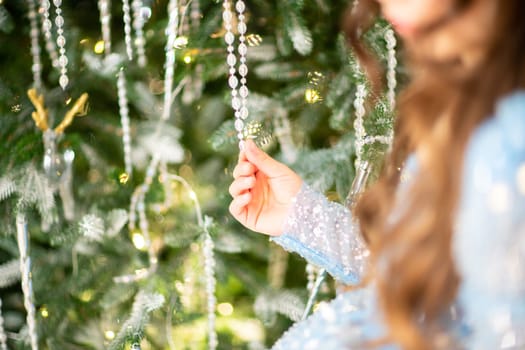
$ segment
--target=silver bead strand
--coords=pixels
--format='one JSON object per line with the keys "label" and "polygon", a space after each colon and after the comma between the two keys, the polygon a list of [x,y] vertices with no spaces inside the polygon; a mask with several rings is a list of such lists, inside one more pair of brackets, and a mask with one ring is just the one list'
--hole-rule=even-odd
{"label": "silver bead strand", "polygon": [[60,69],[59,85],[60,85],[64,91],[70,81],[67,75],[67,71],[68,59],[66,55],[66,39],[64,35],[64,19],[62,15],[62,11],[61,7],[62,3],[62,0],[52,0],[55,7],[55,11],[56,15],[55,19],[55,23],[57,30],[57,44],[59,52],[59,56],[58,61]]}
{"label": "silver bead strand", "polygon": [[132,37],[131,36],[131,22],[130,7],[129,0],[123,0],[123,7],[122,5],[123,12],[124,32],[125,36],[125,40],[126,52],[129,60],[131,61],[133,58]]}
{"label": "silver bead strand", "polygon": [[38,28],[37,19],[36,6],[34,0],[27,0],[28,8],[28,16],[30,21],[31,53],[33,61],[32,67],[34,86],[37,90],[40,90],[42,86],[42,67],[40,54],[41,52],[39,44],[39,32]]}
{"label": "silver bead strand", "polygon": [[121,70],[118,74],[117,86],[118,92],[118,99],[120,118],[121,116],[122,131],[123,135],[122,135],[124,155],[125,171],[130,178],[132,174],[131,145],[130,126],[129,111],[127,95],[126,83],[126,79],[123,71]]}
{"label": "silver bead strand", "polygon": [[49,11],[51,6],[50,0],[41,0],[40,4],[40,8],[41,8],[40,12],[42,16],[42,31],[44,36],[45,42],[45,47],[50,57],[53,67],[59,67],[58,58],[58,54],[55,42],[53,38],[52,31],[53,25],[51,20]]}
{"label": "silver bead strand", "polygon": [[226,30],[225,39],[227,46],[227,63],[229,67],[229,75],[228,84],[231,89],[232,99],[232,106],[234,110],[235,120],[235,127],[239,141],[239,148],[244,149],[244,137],[243,133],[244,127],[244,120],[248,117],[247,100],[249,92],[246,84],[247,82],[246,77],[248,72],[248,68],[246,62],[247,47],[245,41],[246,26],[244,13],[245,9],[245,5],[243,1],[237,1],[236,8],[238,15],[239,46],[237,50],[240,56],[239,61],[239,71],[241,87],[237,90],[239,83],[237,76],[237,59],[234,48],[235,36],[233,33],[233,14],[230,8],[230,0],[225,0],[223,4],[224,10],[223,15],[224,25]]}
{"label": "silver bead strand", "polygon": [[365,112],[364,104],[367,93],[366,91],[366,87],[364,83],[358,83],[355,98],[353,105],[355,109],[355,118],[354,122],[355,138],[355,151],[356,155],[355,168],[358,169],[361,163],[363,146],[366,135],[366,131],[364,127],[364,120]]}
{"label": "silver bead strand", "polygon": [[135,44],[137,55],[138,65],[141,67],[145,67],[147,62],[145,52],[145,39],[143,29],[145,21],[143,14],[143,0],[132,0],[133,20],[133,27],[135,31]]}
{"label": "silver bead strand", "polygon": [[104,43],[104,51],[105,55],[109,55],[111,52],[111,7],[111,0],[98,0],[98,6],[100,14],[101,29],[102,35],[102,39]]}

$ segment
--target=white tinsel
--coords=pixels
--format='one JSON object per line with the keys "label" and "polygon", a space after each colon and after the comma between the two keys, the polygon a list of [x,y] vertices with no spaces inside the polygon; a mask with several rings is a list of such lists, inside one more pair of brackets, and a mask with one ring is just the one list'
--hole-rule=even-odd
{"label": "white tinsel", "polygon": [[27,228],[27,222],[24,214],[19,211],[16,216],[17,238],[20,256],[20,269],[22,281],[22,289],[24,297],[24,304],[27,314],[26,318],[30,340],[32,350],[38,350],[38,338],[36,328],[35,307],[33,297],[33,293],[31,277],[31,260],[29,256],[29,236]]}
{"label": "white tinsel", "polygon": [[6,199],[14,193],[16,189],[16,185],[14,181],[9,177],[4,177],[0,179],[0,201]]}
{"label": "white tinsel", "polygon": [[301,297],[293,292],[284,290],[274,293],[261,293],[256,299],[254,305],[254,309],[258,317],[270,323],[274,318],[276,313],[279,313],[296,322],[301,319],[305,305]]}
{"label": "white tinsel", "polygon": [[128,101],[127,96],[126,81],[125,76],[123,71],[121,70],[118,75],[117,85],[118,93],[118,97],[119,111],[121,119],[122,129],[122,139],[123,143],[124,155],[125,172],[130,176],[132,175],[131,144],[130,120],[129,115]]}
{"label": "white tinsel", "polygon": [[179,24],[179,15],[178,0],[170,0],[168,7],[168,12],[169,18],[168,25],[166,29],[167,40],[165,50],[166,54],[165,65],[164,94],[164,101],[162,115],[162,120],[168,120],[170,116],[170,112],[172,104],[173,92],[172,94],[175,63],[175,41],[177,37],[177,33]]}
{"label": "white tinsel", "polygon": [[0,288],[4,288],[9,286],[15,283],[19,280],[21,276],[20,269],[20,262],[16,259],[7,262],[1,265],[0,266]]}

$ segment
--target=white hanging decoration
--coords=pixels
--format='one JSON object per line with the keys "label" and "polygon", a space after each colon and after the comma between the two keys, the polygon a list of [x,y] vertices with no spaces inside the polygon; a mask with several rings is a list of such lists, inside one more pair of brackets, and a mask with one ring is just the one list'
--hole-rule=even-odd
{"label": "white hanging decoration", "polygon": [[145,67],[147,62],[145,52],[145,39],[143,29],[146,17],[149,17],[146,11],[150,9],[143,7],[143,0],[133,0],[131,5],[133,13],[133,27],[135,31],[135,44],[137,56],[137,62],[140,67]]}
{"label": "white hanging decoration", "polygon": [[133,58],[133,54],[131,30],[131,20],[130,7],[129,0],[122,0],[123,2],[123,7],[122,5],[123,12],[124,32],[125,36],[125,40],[126,52],[129,60],[131,61]]}
{"label": "white hanging decoration", "polygon": [[22,212],[18,212],[16,216],[17,238],[18,245],[20,256],[20,267],[22,282],[21,284],[24,297],[24,305],[28,316],[26,316],[31,347],[32,350],[38,350],[38,340],[36,328],[35,307],[33,297],[33,293],[31,277],[31,260],[28,254],[29,244],[29,237],[27,227],[27,222],[25,216]]}
{"label": "white hanging decoration", "polygon": [[58,67],[58,55],[55,41],[54,41],[52,33],[53,24],[50,18],[50,10],[51,4],[49,0],[41,0],[40,12],[42,16],[42,30],[44,37],[45,43],[45,47],[48,53],[52,63],[53,67]]}
{"label": "white hanging decoration", "polygon": [[167,40],[165,50],[166,54],[164,88],[164,101],[162,115],[162,120],[169,120],[173,94],[173,83],[175,64],[175,44],[179,23],[179,9],[177,0],[170,0],[168,7],[168,14],[169,16],[168,25],[166,29]]}
{"label": "white hanging decoration", "polygon": [[2,302],[0,298],[0,350],[7,350],[7,343],[6,345],[7,339],[4,327],[4,320],[1,309],[2,307]]}
{"label": "white hanging decoration", "polygon": [[124,154],[125,171],[128,176],[132,176],[132,168],[131,147],[130,124],[128,103],[125,74],[122,69],[118,74],[117,86],[118,94],[118,101],[122,127],[122,135]]}
{"label": "white hanging decoration", "polygon": [[391,112],[395,110],[395,90],[397,85],[396,74],[396,69],[397,63],[395,47],[396,49],[396,40],[394,32],[390,27],[385,32],[385,38],[387,50],[387,75],[386,73],[388,91],[387,92],[387,98]]}
{"label": "white hanging decoration", "polygon": [[64,23],[64,19],[62,15],[62,11],[61,7],[62,3],[62,0],[53,0],[53,4],[55,5],[55,11],[56,15],[55,19],[55,23],[57,30],[57,44],[59,52],[58,65],[59,63],[60,71],[59,84],[64,91],[70,81],[67,75],[67,71],[68,59],[66,55],[66,48],[65,50],[66,43],[66,39],[64,35],[64,28],[63,30]]}
{"label": "white hanging decoration", "polygon": [[28,16],[30,21],[31,53],[33,62],[32,67],[34,87],[39,90],[42,86],[42,67],[40,54],[41,52],[39,44],[39,32],[38,28],[37,19],[36,6],[34,0],[27,0],[28,8],[29,9]]}
{"label": "white hanging decoration", "polygon": [[[224,0],[223,7],[224,8],[223,15],[224,25],[226,30],[225,39],[227,46],[227,63],[229,67],[229,75],[228,84],[231,89],[232,101],[232,106],[234,110],[235,120],[235,127],[239,141],[239,148],[243,150],[244,144],[244,137],[243,133],[244,127],[244,121],[248,118],[249,114],[247,106],[247,101],[249,93],[246,77],[248,73],[247,58],[247,48],[245,35],[247,31],[244,14],[246,7],[244,1],[240,0],[236,1],[235,7],[237,12],[237,30],[239,34],[239,44],[237,50],[240,59],[237,59],[234,46],[235,38],[233,31],[233,14],[230,8],[231,5],[229,0]],[[237,63],[239,63],[237,72]],[[240,79],[236,76],[240,75]],[[238,88],[240,81],[240,87]]]}
{"label": "white hanging decoration", "polygon": [[200,1],[198,0],[192,0],[191,2],[190,17],[191,23],[191,27],[194,32],[200,27],[200,22],[202,14],[201,15],[200,5]]}
{"label": "white hanging decoration", "polygon": [[208,349],[213,350],[217,348],[218,340],[216,330],[216,316],[215,314],[216,304],[215,287],[216,289],[215,268],[215,262],[213,250],[214,248],[214,243],[208,231],[208,227],[211,220],[206,217],[204,222],[205,236],[203,247],[204,262],[205,266],[206,289],[208,313]]}
{"label": "white hanging decoration", "polygon": [[100,14],[99,18],[100,18],[102,37],[104,44],[104,52],[107,57],[111,52],[111,0],[98,0],[98,6]]}

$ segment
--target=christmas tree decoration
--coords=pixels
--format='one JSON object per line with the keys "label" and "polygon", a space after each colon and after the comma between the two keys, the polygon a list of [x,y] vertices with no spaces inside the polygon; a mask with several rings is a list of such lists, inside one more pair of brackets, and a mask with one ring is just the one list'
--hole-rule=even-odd
{"label": "christmas tree decoration", "polygon": [[[246,57],[247,54],[246,35],[247,28],[244,13],[246,8],[245,4],[242,0],[238,0],[235,4],[235,8],[237,12],[237,30],[239,34],[239,42],[237,50],[239,56],[238,60],[234,48],[235,36],[233,32],[234,15],[231,9],[231,4],[229,0],[224,0],[223,5],[224,10],[223,14],[224,26],[226,30],[225,39],[227,46],[227,64],[229,67],[229,76],[228,83],[231,90],[232,102],[232,106],[234,110],[235,120],[234,126],[239,140],[239,148],[242,150],[244,146],[244,140],[245,136],[243,132],[245,125],[244,121],[248,118],[249,114],[247,106],[247,101],[249,93],[247,86],[247,79],[248,69]],[[237,90],[237,88],[240,81],[240,86]],[[238,70],[236,64],[239,63]],[[236,76],[240,75],[240,79]]]}
{"label": "christmas tree decoration", "polygon": [[20,278],[20,273],[19,264],[18,260],[14,259],[1,265],[0,266],[0,288],[4,288],[9,286],[17,282]]}
{"label": "christmas tree decoration", "polygon": [[33,350],[38,350],[38,338],[36,326],[35,309],[33,290],[32,284],[31,261],[29,254],[29,235],[27,227],[27,223],[25,214],[19,211],[16,216],[17,239],[20,257],[20,269],[22,281],[22,289],[24,297],[24,306],[27,313],[26,317],[31,348]]}
{"label": "christmas tree decoration", "polygon": [[53,67],[59,67],[58,58],[58,54],[55,41],[52,32],[53,24],[50,18],[50,10],[51,4],[49,0],[41,0],[40,12],[42,17],[42,31],[44,35],[45,47],[51,60]]}
{"label": "christmas tree decoration", "polygon": [[396,40],[394,32],[390,27],[385,32],[385,38],[387,51],[387,71],[386,75],[388,92],[387,90],[387,99],[391,111],[395,111],[395,90],[397,85],[396,72],[397,63],[396,54],[395,47],[396,49]]}
{"label": "christmas tree decoration", "polygon": [[149,9],[143,6],[143,0],[132,0],[133,22],[133,27],[135,31],[135,41],[134,39],[137,55],[137,62],[140,67],[145,67],[147,62],[145,52],[145,43],[146,43],[143,30],[144,23],[148,18],[151,13]]}
{"label": "christmas tree decoration", "polygon": [[167,39],[165,49],[166,58],[165,61],[164,94],[164,101],[162,113],[162,120],[167,121],[170,116],[171,107],[173,102],[173,91],[172,93],[175,65],[175,42],[176,42],[179,24],[179,8],[177,0],[170,0],[168,6],[168,12],[169,18],[166,30]]}
{"label": "christmas tree decoration", "polygon": [[364,141],[366,136],[366,131],[364,125],[364,117],[366,112],[365,110],[364,103],[367,95],[366,86],[363,82],[357,85],[355,97],[353,105],[355,110],[354,131],[355,129],[355,151],[356,155],[355,168],[358,169],[361,165],[361,161],[362,161]]}
{"label": "christmas tree decoration", "polygon": [[129,0],[122,0],[123,21],[124,25],[125,42],[127,58],[131,61],[133,58],[132,34],[131,29],[131,11],[130,7]]}
{"label": "christmas tree decoration", "polygon": [[30,22],[31,27],[30,31],[31,41],[31,53],[33,61],[32,65],[33,79],[33,85],[36,89],[40,89],[42,86],[42,66],[40,54],[41,52],[39,44],[39,33],[37,21],[37,16],[36,9],[35,0],[27,0],[28,8],[29,10],[28,15]]}
{"label": "christmas tree decoration", "polygon": [[111,0],[98,0],[98,7],[100,14],[100,18],[102,38],[104,45],[104,52],[107,57],[111,52]]}
{"label": "christmas tree decoration", "polygon": [[55,19],[55,23],[57,30],[57,45],[59,53],[58,63],[60,68],[59,86],[60,85],[64,91],[69,83],[69,79],[67,73],[68,59],[66,55],[66,38],[64,35],[64,19],[62,15],[62,0],[53,0],[56,15]]}
{"label": "christmas tree decoration", "polygon": [[118,94],[119,111],[121,119],[122,131],[122,136],[124,153],[124,157],[125,171],[128,177],[132,175],[131,143],[129,111],[128,104],[126,82],[124,71],[120,70],[118,74],[117,84]]}

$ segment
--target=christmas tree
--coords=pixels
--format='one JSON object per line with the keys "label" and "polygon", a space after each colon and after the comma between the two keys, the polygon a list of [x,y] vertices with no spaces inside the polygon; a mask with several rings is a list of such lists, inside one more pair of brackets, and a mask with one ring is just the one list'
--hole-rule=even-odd
{"label": "christmas tree", "polygon": [[348,1],[260,0],[248,1],[154,0],[5,0],[0,3],[0,141],[0,349],[262,349],[270,346],[292,323],[302,318],[312,288],[317,301],[334,296],[334,282],[325,279],[319,292],[314,286],[317,270],[268,241],[267,237],[250,232],[234,221],[228,213],[230,175],[237,158],[239,138],[252,138],[268,152],[297,171],[310,185],[337,201],[345,202],[353,183],[363,182],[370,168],[365,165],[379,163],[391,137],[393,93],[395,86],[395,38],[385,22],[379,21],[366,36],[367,43],[388,69],[388,90],[383,101],[365,111],[367,82],[347,44],[339,26]]}

